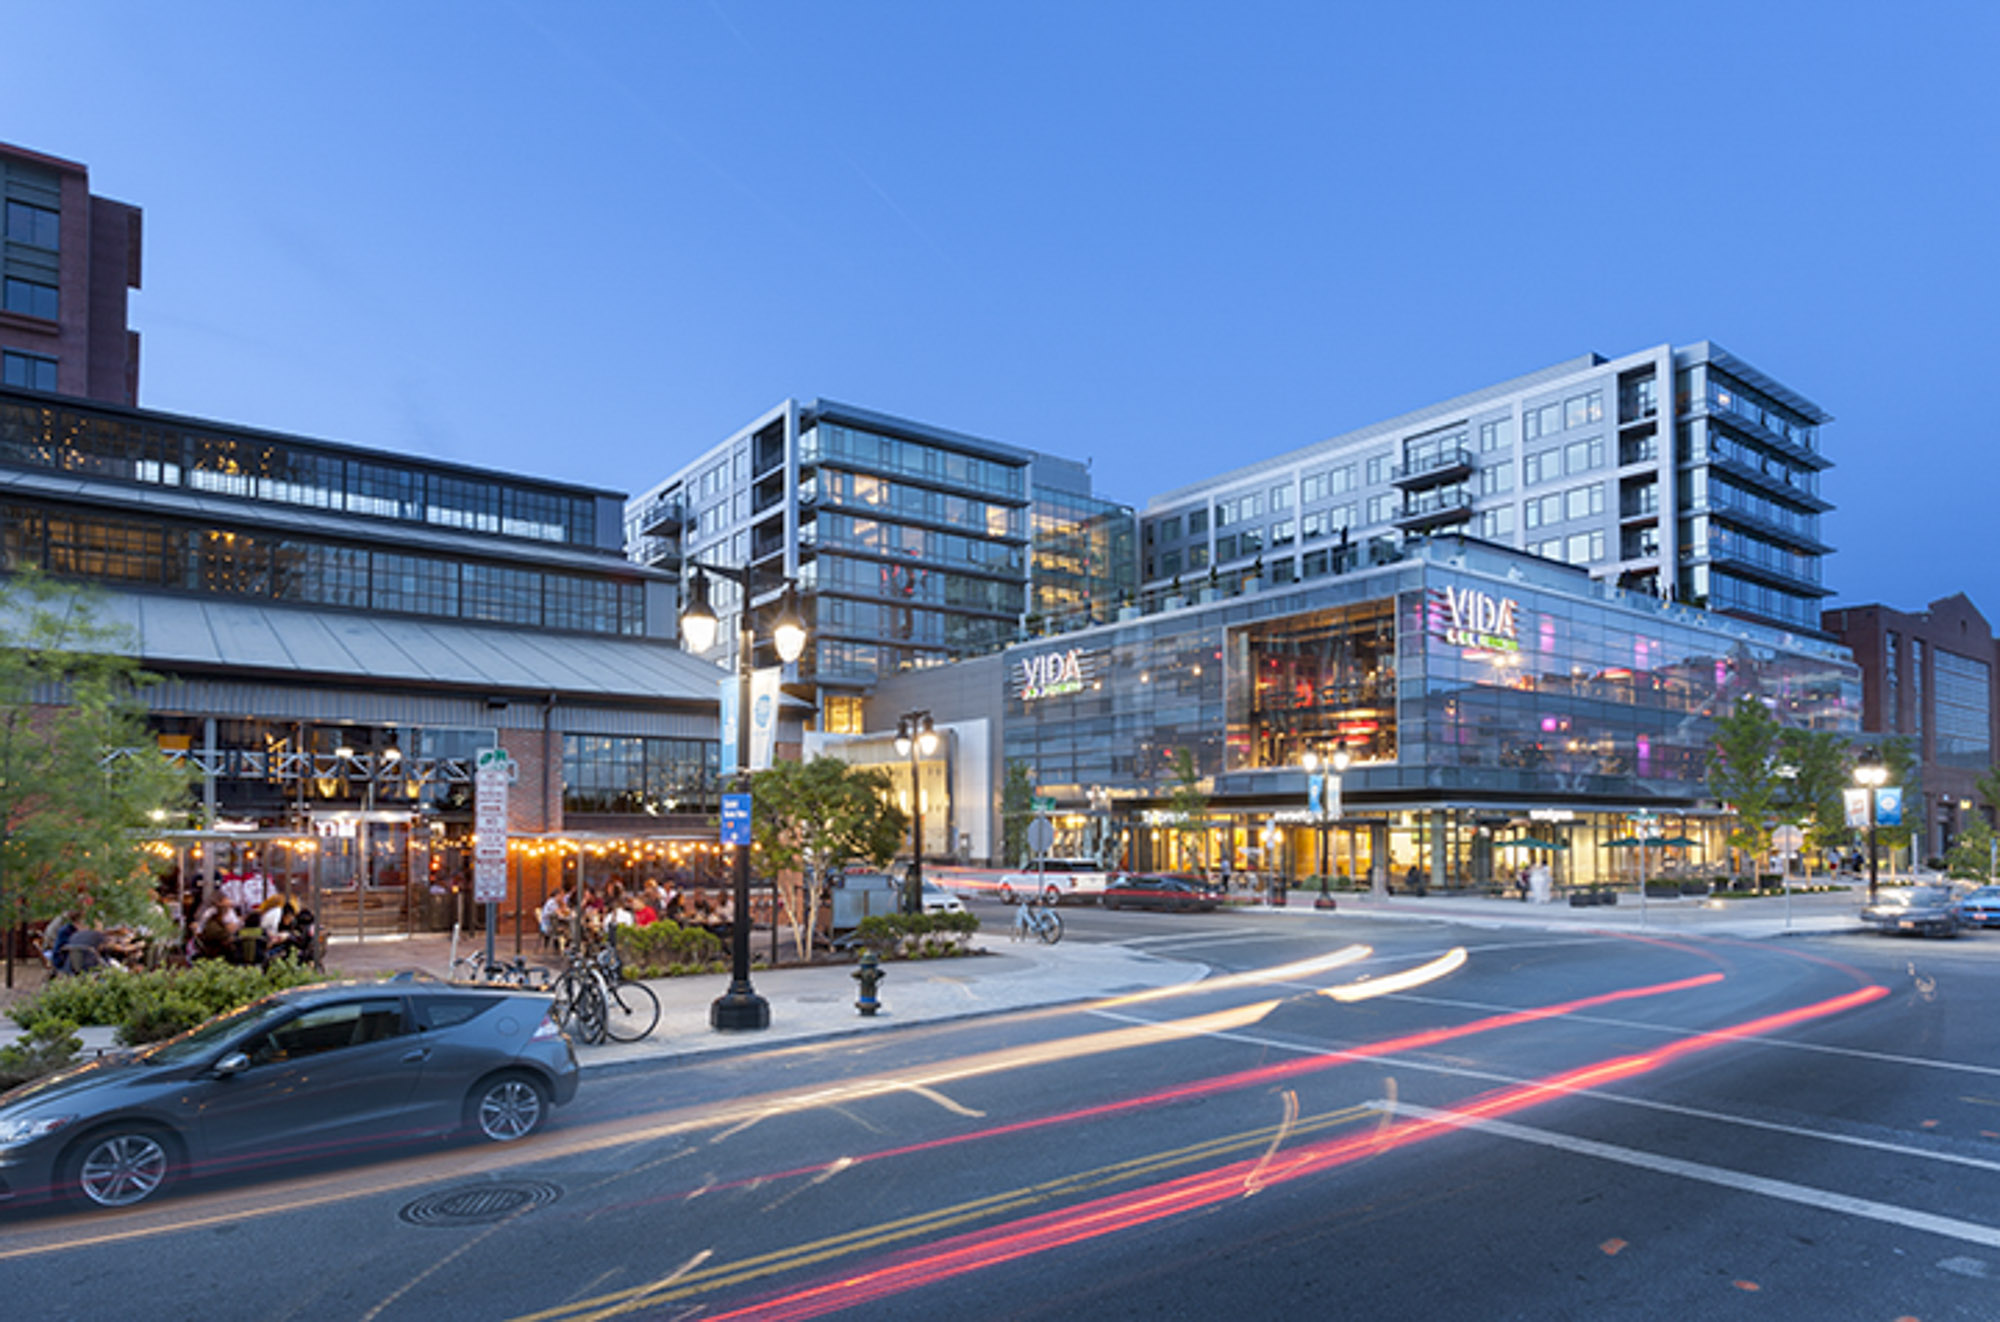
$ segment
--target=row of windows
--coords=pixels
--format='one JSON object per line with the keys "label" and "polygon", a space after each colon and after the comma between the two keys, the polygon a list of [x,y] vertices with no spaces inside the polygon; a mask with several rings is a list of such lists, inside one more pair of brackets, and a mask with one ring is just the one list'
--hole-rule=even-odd
{"label": "row of windows", "polygon": [[990,650],[1013,638],[1018,617],[984,617],[897,604],[855,600],[823,594],[816,601],[816,625],[825,634],[857,635],[865,639],[928,645],[959,650]]}
{"label": "row of windows", "polygon": [[1819,517],[1740,486],[1717,474],[1714,479],[1706,483],[1707,503],[1711,509],[1735,511],[1764,523],[1817,540]]}
{"label": "row of windows", "polygon": [[567,812],[660,815],[668,813],[714,813],[720,806],[720,750],[716,740],[640,736],[632,737],[565,735],[563,739],[564,808]]}
{"label": "row of windows", "polygon": [[1606,554],[1606,534],[1600,530],[1528,543],[1526,549],[1539,556],[1576,565],[1588,565],[1603,560]]}
{"label": "row of windows", "polygon": [[0,307],[9,312],[52,320],[59,320],[60,304],[59,289],[54,285],[8,276],[0,284]]}
{"label": "row of windows", "polygon": [[1976,768],[1983,772],[1989,769],[1991,748],[1990,669],[1987,663],[1941,650],[1933,650],[1936,754],[1941,762]]}
{"label": "row of windows", "polygon": [[1523,409],[1524,439],[1530,441],[1565,430],[1601,421],[1604,415],[1603,391],[1598,389],[1571,396],[1561,401]]}
{"label": "row of windows", "polygon": [[1585,485],[1523,501],[1524,526],[1530,530],[1559,522],[1586,518],[1603,514],[1605,506],[1604,484],[1600,482]]}
{"label": "row of windows", "polygon": [[184,591],[606,634],[644,635],[644,587],[636,583],[224,531],[133,520],[56,514],[30,507],[0,506],[8,565],[37,567],[61,576]]}
{"label": "row of windows", "polygon": [[975,456],[929,444],[895,438],[823,421],[800,436],[800,465],[845,461],[886,473],[914,477],[1002,497],[1022,498],[1025,494],[1025,466]]}
{"label": "row of windows", "polygon": [[994,541],[828,511],[802,530],[802,541],[817,541],[820,545],[854,547],[885,555],[904,556],[934,563],[965,565],[1018,575],[1024,568],[1025,552],[1019,543]]}
{"label": "row of windows", "polygon": [[1796,595],[1698,564],[1694,567],[1693,588],[1696,594],[1705,596],[1709,608],[1714,610],[1733,609],[1766,619],[1777,620],[1797,627],[1816,628],[1820,619],[1817,598]]}
{"label": "row of windows", "polygon": [[8,200],[5,209],[5,237],[8,241],[54,251],[59,249],[60,217],[56,210],[14,200]]}
{"label": "row of windows", "polygon": [[1529,454],[1523,460],[1523,485],[1530,486],[1598,469],[1605,465],[1607,450],[1605,441],[1601,436],[1582,439],[1563,446]]}
{"label": "row of windows", "polygon": [[1735,463],[1807,494],[1816,494],[1819,474],[1810,468],[1794,465],[1762,448],[1733,435],[1725,428],[1712,425],[1708,430],[1707,452],[1714,458]]}
{"label": "row of windows", "polygon": [[1302,503],[1311,504],[1347,493],[1354,489],[1355,467],[1351,463],[1305,475],[1301,481]]}
{"label": "row of windows", "polygon": [[201,492],[546,541],[593,545],[597,515],[592,499],[501,482],[335,455],[272,441],[187,432],[162,424],[128,420],[74,409],[0,403],[0,462],[193,490]]}
{"label": "row of windows", "polygon": [[817,477],[800,483],[800,501],[822,500],[833,506],[868,508],[983,531],[987,537],[1023,539],[1026,514],[1022,507],[990,502],[868,475],[824,468]]}
{"label": "row of windows", "polygon": [[1707,400],[1710,410],[1728,413],[1758,425],[1787,441],[1808,450],[1816,448],[1816,427],[1793,419],[1791,415],[1755,393],[1748,391],[1712,367],[1708,371]]}
{"label": "row of windows", "polygon": [[828,554],[809,562],[814,586],[902,601],[1018,616],[1023,610],[1024,587],[1020,582],[955,573],[903,562],[890,563]]}
{"label": "row of windows", "polygon": [[0,354],[0,382],[8,386],[48,392],[57,391],[58,359],[44,356],[7,351]]}
{"label": "row of windows", "polygon": [[1404,464],[1406,472],[1415,473],[1436,465],[1438,461],[1466,448],[1469,438],[1467,427],[1460,426],[1407,439],[1404,443]]}

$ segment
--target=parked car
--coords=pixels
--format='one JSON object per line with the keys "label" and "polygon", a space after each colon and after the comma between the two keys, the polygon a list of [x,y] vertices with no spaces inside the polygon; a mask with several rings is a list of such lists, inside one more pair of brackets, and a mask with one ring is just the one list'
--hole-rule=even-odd
{"label": "parked car", "polygon": [[541,1128],[551,1108],[574,1098],[579,1076],[573,1048],[551,1016],[549,994],[399,978],[388,982],[320,984],[286,991],[217,1017],[173,1039],[68,1068],[0,1095],[0,1199],[67,1197],[101,1208],[129,1207],[155,1196],[182,1177],[464,1131],[494,1142],[516,1142]]}
{"label": "parked car", "polygon": [[1957,915],[1961,924],[1966,926],[1989,927],[2000,926],[2000,885],[1986,885],[1977,888],[1958,899],[1956,906]]}
{"label": "parked car", "polygon": [[1011,904],[1024,897],[1039,897],[1051,904],[1070,902],[1094,903],[1117,874],[1106,869],[1097,860],[1086,858],[1049,858],[1000,877],[997,888],[1002,903]]}
{"label": "parked car", "polygon": [[1958,930],[1959,920],[1950,892],[1943,887],[1916,886],[1880,890],[1877,902],[1862,909],[1860,920],[1887,934],[1909,934],[1931,936],[1954,936]]}
{"label": "parked car", "polygon": [[1141,908],[1168,911],[1213,911],[1225,897],[1201,877],[1173,874],[1136,874],[1115,880],[1105,887],[1100,903],[1107,909]]}

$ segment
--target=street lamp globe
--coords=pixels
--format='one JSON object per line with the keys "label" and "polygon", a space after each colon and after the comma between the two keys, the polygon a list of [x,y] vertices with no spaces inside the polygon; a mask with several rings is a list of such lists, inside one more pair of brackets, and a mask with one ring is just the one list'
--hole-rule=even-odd
{"label": "street lamp globe", "polygon": [[695,652],[707,652],[714,644],[717,637],[719,622],[710,604],[706,576],[697,568],[689,588],[689,602],[681,617],[681,627],[684,639]]}
{"label": "street lamp globe", "polygon": [[1334,773],[1343,773],[1350,766],[1351,756],[1346,748],[1337,748],[1331,756],[1331,765]]}
{"label": "street lamp globe", "polygon": [[807,631],[798,609],[795,587],[787,585],[779,613],[773,625],[773,645],[780,659],[787,664],[797,661],[802,654],[807,640]]}

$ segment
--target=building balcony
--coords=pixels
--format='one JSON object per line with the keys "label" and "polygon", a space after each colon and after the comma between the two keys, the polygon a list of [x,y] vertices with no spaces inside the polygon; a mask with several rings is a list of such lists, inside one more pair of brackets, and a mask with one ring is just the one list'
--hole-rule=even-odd
{"label": "building balcony", "polygon": [[1710,547],[1709,564],[1735,575],[1800,595],[1823,597],[1834,595],[1832,590],[1821,585],[1816,577],[1768,564],[1744,552],[1731,548]]}
{"label": "building balcony", "polygon": [[682,570],[685,560],[682,548],[677,542],[672,544],[659,544],[647,550],[642,554],[641,561],[646,566],[672,574],[677,574]]}
{"label": "building balcony", "polygon": [[1832,503],[1766,473],[1762,469],[1733,457],[1711,454],[1708,461],[1710,466],[1778,499],[1812,512],[1823,513],[1834,509]]}
{"label": "building balcony", "polygon": [[1804,554],[1822,555],[1831,554],[1834,548],[1813,536],[1757,514],[1711,499],[1708,509],[1711,518],[1785,545]]}
{"label": "building balcony", "polygon": [[640,533],[645,536],[660,537],[669,537],[678,535],[686,525],[686,506],[677,495],[656,501],[643,512],[640,521]]}
{"label": "building balcony", "polygon": [[1393,520],[1396,527],[1406,532],[1427,532],[1439,528],[1465,523],[1473,517],[1474,497],[1469,491],[1447,490],[1426,495],[1407,497],[1404,510]]}
{"label": "building balcony", "polygon": [[1405,465],[1398,465],[1392,472],[1393,483],[1400,489],[1407,491],[1433,487],[1463,480],[1475,471],[1474,453],[1463,447],[1452,447]]}

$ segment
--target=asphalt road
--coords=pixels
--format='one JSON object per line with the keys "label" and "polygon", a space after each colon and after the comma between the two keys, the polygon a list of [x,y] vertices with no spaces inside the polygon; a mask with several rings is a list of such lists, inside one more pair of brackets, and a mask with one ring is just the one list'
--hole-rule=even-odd
{"label": "asphalt road", "polygon": [[853,1309],[870,1318],[1529,1318],[1992,1319],[2000,1315],[2000,932],[1935,943],[1860,937],[1696,942],[1236,914],[1173,916],[1067,910],[1068,940],[1118,940],[1208,963],[1216,974],[1183,994],[969,1021],[592,1077],[551,1128],[520,1150],[461,1147],[197,1188],[156,1207],[108,1217],[43,1213],[0,1220],[0,1277],[37,1318],[397,1318],[812,1317]]}

